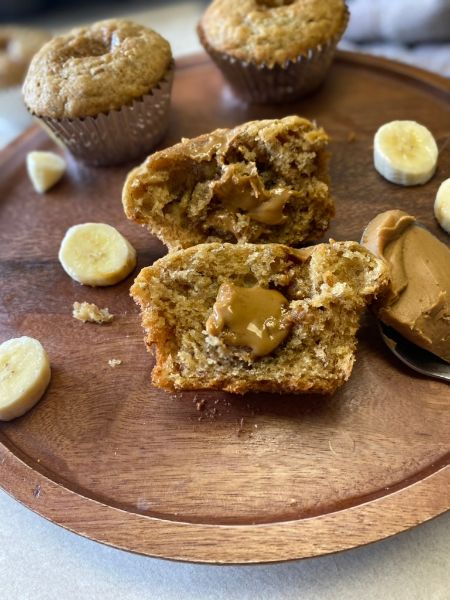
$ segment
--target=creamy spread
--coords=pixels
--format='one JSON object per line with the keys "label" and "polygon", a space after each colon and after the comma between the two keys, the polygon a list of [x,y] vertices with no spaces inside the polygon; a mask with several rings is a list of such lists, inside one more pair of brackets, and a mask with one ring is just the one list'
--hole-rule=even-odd
{"label": "creamy spread", "polygon": [[209,334],[220,338],[227,345],[251,348],[253,356],[257,357],[269,354],[284,341],[289,332],[289,325],[283,318],[283,308],[287,306],[288,301],[280,292],[256,286],[250,288],[240,287],[230,283],[225,283],[220,286],[213,311],[206,324],[206,329]]}
{"label": "creamy spread", "polygon": [[266,189],[263,184],[255,169],[255,173],[241,173],[237,165],[229,165],[221,179],[214,186],[215,195],[220,198],[225,206],[235,210],[239,209],[247,213],[252,220],[270,225],[276,225],[285,221],[286,217],[283,213],[283,209],[291,194],[288,190],[280,188]]}
{"label": "creamy spread", "polygon": [[389,292],[379,303],[378,316],[385,323],[419,346],[450,362],[450,249],[424,228],[415,223],[415,218],[400,210],[391,210],[380,214],[369,223],[363,235],[362,244],[378,256],[385,259],[390,267],[391,284]]}

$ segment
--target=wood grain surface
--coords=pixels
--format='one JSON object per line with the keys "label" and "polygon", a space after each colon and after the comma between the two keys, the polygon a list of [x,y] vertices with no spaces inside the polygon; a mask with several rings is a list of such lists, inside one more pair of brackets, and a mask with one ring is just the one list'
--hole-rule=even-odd
{"label": "wood grain surface", "polygon": [[[142,228],[124,218],[120,199],[123,180],[130,167],[94,169],[69,161],[68,175],[47,196],[36,195],[25,173],[25,157],[28,150],[56,148],[40,129],[33,127],[1,154],[0,204],[0,342],[22,334],[39,338],[50,355],[53,375],[49,389],[38,405],[22,418],[0,425],[0,484],[10,494],[41,515],[79,534],[128,550],[173,559],[223,563],[250,563],[286,560],[324,554],[382,539],[433,517],[450,508],[450,387],[410,372],[384,348],[370,314],[363,319],[355,368],[350,381],[333,397],[251,394],[241,397],[213,392],[168,394],[150,386],[151,357],[145,350],[138,312],[127,292],[137,270],[165,254],[165,248]],[[433,201],[440,182],[450,176],[450,82],[410,67],[378,59],[340,52],[323,87],[313,96],[285,106],[248,106],[234,97],[224,83],[220,73],[204,55],[177,63],[170,129],[161,146],[220,127],[232,126],[249,119],[275,117],[295,113],[317,120],[331,134],[331,173],[337,213],[328,235],[340,240],[359,239],[366,223],[380,211],[398,207],[418,216],[444,243],[450,240],[433,220]],[[138,250],[139,262],[134,274],[117,286],[100,290],[81,286],[67,276],[57,261],[58,246],[68,226],[91,220],[115,225]],[[379,125],[392,119],[416,119],[431,129],[441,150],[437,174],[426,186],[413,188],[394,186],[382,179],[372,167],[372,138]],[[82,324],[71,317],[71,306],[77,299],[108,307],[117,317],[110,325]],[[113,369],[107,364],[111,357],[124,361]]]}

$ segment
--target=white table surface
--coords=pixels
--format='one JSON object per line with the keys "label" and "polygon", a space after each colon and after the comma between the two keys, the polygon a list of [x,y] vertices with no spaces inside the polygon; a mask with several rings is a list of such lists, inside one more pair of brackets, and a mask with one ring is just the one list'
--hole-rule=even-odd
{"label": "white table surface", "polygon": [[138,556],[101,545],[73,534],[41,518],[0,492],[0,599],[8,600],[210,600],[450,600],[450,513],[390,539],[335,555],[282,564],[259,566],[216,566],[184,564]]}
{"label": "white table surface", "polygon": [[[0,490],[0,600],[148,600],[254,599],[259,600],[450,600],[450,513],[393,538],[365,547],[330,556],[276,565],[237,567],[224,567],[176,563],[134,555],[101,545],[73,534],[36,515]],[[204,6],[203,2],[160,3],[153,9],[144,9],[141,1],[131,13],[130,4],[126,3],[126,14],[157,29],[171,42],[175,56],[200,50],[194,27]],[[69,23],[65,14],[33,21],[58,32],[72,25],[110,16],[123,15],[125,6],[113,3],[112,7],[71,11]],[[23,125],[10,114],[7,118],[10,138],[19,132]]]}

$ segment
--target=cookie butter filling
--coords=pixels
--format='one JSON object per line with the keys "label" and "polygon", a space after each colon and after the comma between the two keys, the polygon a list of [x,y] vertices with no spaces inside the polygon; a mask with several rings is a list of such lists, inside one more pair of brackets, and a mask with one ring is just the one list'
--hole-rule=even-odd
{"label": "cookie butter filling", "polygon": [[286,220],[283,210],[292,193],[284,188],[274,188],[269,190],[265,188],[255,166],[252,173],[244,173],[241,165],[229,165],[224,168],[224,173],[219,181],[214,184],[214,193],[222,202],[225,207],[234,210],[238,209],[246,212],[252,220],[269,225],[276,225],[282,223]]}
{"label": "cookie butter filling", "polygon": [[268,355],[283,342],[289,332],[289,327],[283,318],[283,310],[289,302],[280,292],[255,286],[251,288],[240,287],[231,283],[224,283],[220,287],[212,313],[206,323],[206,329],[209,334],[220,338],[226,345],[251,348],[253,356],[258,357]]}
{"label": "cookie butter filling", "polygon": [[391,286],[389,292],[379,305],[379,318],[398,331],[405,337],[419,346],[450,362],[450,249],[424,228],[415,224],[415,218],[400,210],[391,210],[380,214],[370,222],[363,235],[362,243],[376,255],[385,259],[390,265]]}

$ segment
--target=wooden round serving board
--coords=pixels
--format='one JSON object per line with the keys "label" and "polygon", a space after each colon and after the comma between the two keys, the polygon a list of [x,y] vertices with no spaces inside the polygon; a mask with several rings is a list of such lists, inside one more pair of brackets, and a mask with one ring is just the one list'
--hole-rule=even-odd
{"label": "wooden round serving board", "polygon": [[[67,276],[56,259],[60,242],[69,225],[90,221],[106,222],[119,228],[139,251],[139,269],[165,254],[165,248],[142,228],[126,220],[121,207],[121,187],[129,167],[93,169],[70,162],[67,177],[45,197],[36,195],[26,175],[25,157],[28,150],[56,148],[41,130],[33,127],[1,154],[0,211],[0,341],[25,334],[40,339],[50,355],[53,375],[48,392],[30,413],[12,422],[0,424],[0,484],[9,493],[37,513],[77,533],[120,548],[159,557],[213,563],[255,563],[301,558],[342,550],[384,538],[436,516],[450,508],[450,386],[407,371],[382,345],[373,319],[367,314],[360,331],[356,365],[350,381],[333,397],[260,395],[235,396],[212,392],[169,394],[150,386],[151,358],[145,350],[137,308],[127,294],[135,273],[120,285],[100,290],[81,286]],[[294,112],[316,120],[331,134],[331,177],[338,213],[328,234],[339,240],[359,239],[366,223],[380,211],[396,207],[413,213],[446,243],[450,241],[433,220],[432,204],[439,184],[450,172],[450,131],[449,82],[436,76],[384,60],[340,52],[324,85],[316,95],[285,106],[247,106],[234,97],[211,62],[203,55],[178,62],[174,88],[171,127],[161,146],[220,127],[233,126],[250,119],[280,117]],[[436,176],[424,187],[406,188],[390,185],[372,167],[372,138],[380,124],[395,119],[416,119],[431,129],[442,151]],[[111,325],[82,324],[71,317],[72,303],[78,299],[108,307],[117,317]],[[107,363],[112,357],[124,362],[113,369]]]}

